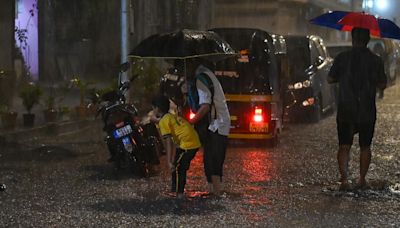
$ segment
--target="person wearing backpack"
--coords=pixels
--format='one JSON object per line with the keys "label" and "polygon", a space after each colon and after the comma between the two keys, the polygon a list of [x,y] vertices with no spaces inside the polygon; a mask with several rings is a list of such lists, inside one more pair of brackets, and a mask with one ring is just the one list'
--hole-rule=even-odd
{"label": "person wearing backpack", "polygon": [[191,109],[195,114],[190,120],[190,123],[194,124],[203,146],[203,154],[204,168],[210,193],[218,195],[222,194],[222,186],[223,166],[226,152],[230,127],[230,116],[225,97],[222,87],[215,75],[212,71],[209,63],[196,58],[186,60],[186,75],[188,79],[188,102]]}

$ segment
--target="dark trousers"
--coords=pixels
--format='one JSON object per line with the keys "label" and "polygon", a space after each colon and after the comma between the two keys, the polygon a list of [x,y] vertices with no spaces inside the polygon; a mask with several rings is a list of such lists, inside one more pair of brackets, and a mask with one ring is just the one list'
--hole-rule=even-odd
{"label": "dark trousers", "polygon": [[223,171],[223,167],[226,153],[227,145],[227,136],[221,135],[217,132],[213,132],[209,131],[207,140],[204,140],[203,147],[204,152],[203,153],[204,168],[206,177],[208,182],[211,183],[211,176],[220,176],[222,181]]}
{"label": "dark trousers", "polygon": [[337,119],[337,128],[339,143],[339,145],[351,145],[353,144],[353,140],[354,134],[359,133],[359,143],[360,147],[368,147],[371,145],[374,133],[375,123],[376,122],[355,123],[339,121]]}
{"label": "dark trousers", "polygon": [[174,160],[175,169],[172,173],[172,182],[171,191],[174,192],[179,193],[183,193],[184,191],[185,186],[186,182],[187,170],[189,169],[191,161],[195,156],[196,153],[198,149],[184,150],[183,150],[179,148],[176,149],[175,162]]}

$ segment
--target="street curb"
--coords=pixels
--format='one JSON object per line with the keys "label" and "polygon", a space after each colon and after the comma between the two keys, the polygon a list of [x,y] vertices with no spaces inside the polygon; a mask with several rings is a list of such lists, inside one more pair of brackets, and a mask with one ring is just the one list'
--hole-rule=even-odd
{"label": "street curb", "polygon": [[77,121],[73,121],[58,123],[48,123],[44,125],[38,127],[22,129],[18,129],[10,132],[0,132],[0,145],[4,145],[6,143],[16,143],[20,142],[29,141],[33,139],[37,139],[45,137],[50,137],[68,134],[71,133],[78,132],[85,129],[90,126],[94,126],[99,124],[99,120],[81,120]]}

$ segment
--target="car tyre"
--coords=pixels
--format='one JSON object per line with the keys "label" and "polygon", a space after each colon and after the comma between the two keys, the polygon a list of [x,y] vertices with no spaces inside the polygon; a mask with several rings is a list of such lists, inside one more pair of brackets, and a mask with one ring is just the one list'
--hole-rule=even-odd
{"label": "car tyre", "polygon": [[321,119],[322,110],[321,107],[320,103],[320,99],[316,99],[316,100],[313,112],[312,113],[310,119],[311,123],[318,123]]}
{"label": "car tyre", "polygon": [[278,146],[279,142],[279,134],[277,130],[274,134],[274,137],[268,140],[267,143],[267,147],[269,148],[273,148]]}

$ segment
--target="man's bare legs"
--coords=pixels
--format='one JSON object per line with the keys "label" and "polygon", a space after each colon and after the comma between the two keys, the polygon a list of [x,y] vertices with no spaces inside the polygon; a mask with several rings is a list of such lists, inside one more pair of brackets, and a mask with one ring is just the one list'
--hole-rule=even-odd
{"label": "man's bare legs", "polygon": [[[341,183],[340,190],[346,190],[349,188],[348,177],[348,165],[350,157],[350,151],[351,145],[340,145],[337,157],[338,160],[339,170],[341,177],[340,181]],[[358,183],[358,187],[362,187],[366,186],[366,180],[365,178],[368,171],[371,160],[371,151],[370,146],[366,146],[368,147],[364,147],[360,148],[360,175]]]}
{"label": "man's bare legs", "polygon": [[349,189],[348,176],[348,164],[350,157],[350,153],[351,145],[340,145],[339,148],[337,156],[338,163],[339,167],[339,171],[341,176],[340,182],[341,182],[340,190],[345,190]]}
{"label": "man's bare legs", "polygon": [[222,190],[221,179],[221,177],[217,175],[212,175],[211,178],[212,178],[213,190],[215,195],[220,195]]}
{"label": "man's bare legs", "polygon": [[371,160],[371,151],[370,146],[366,146],[368,147],[361,147],[360,150],[360,175],[358,185],[359,187],[363,187],[366,186],[366,180],[365,178],[368,171]]}

